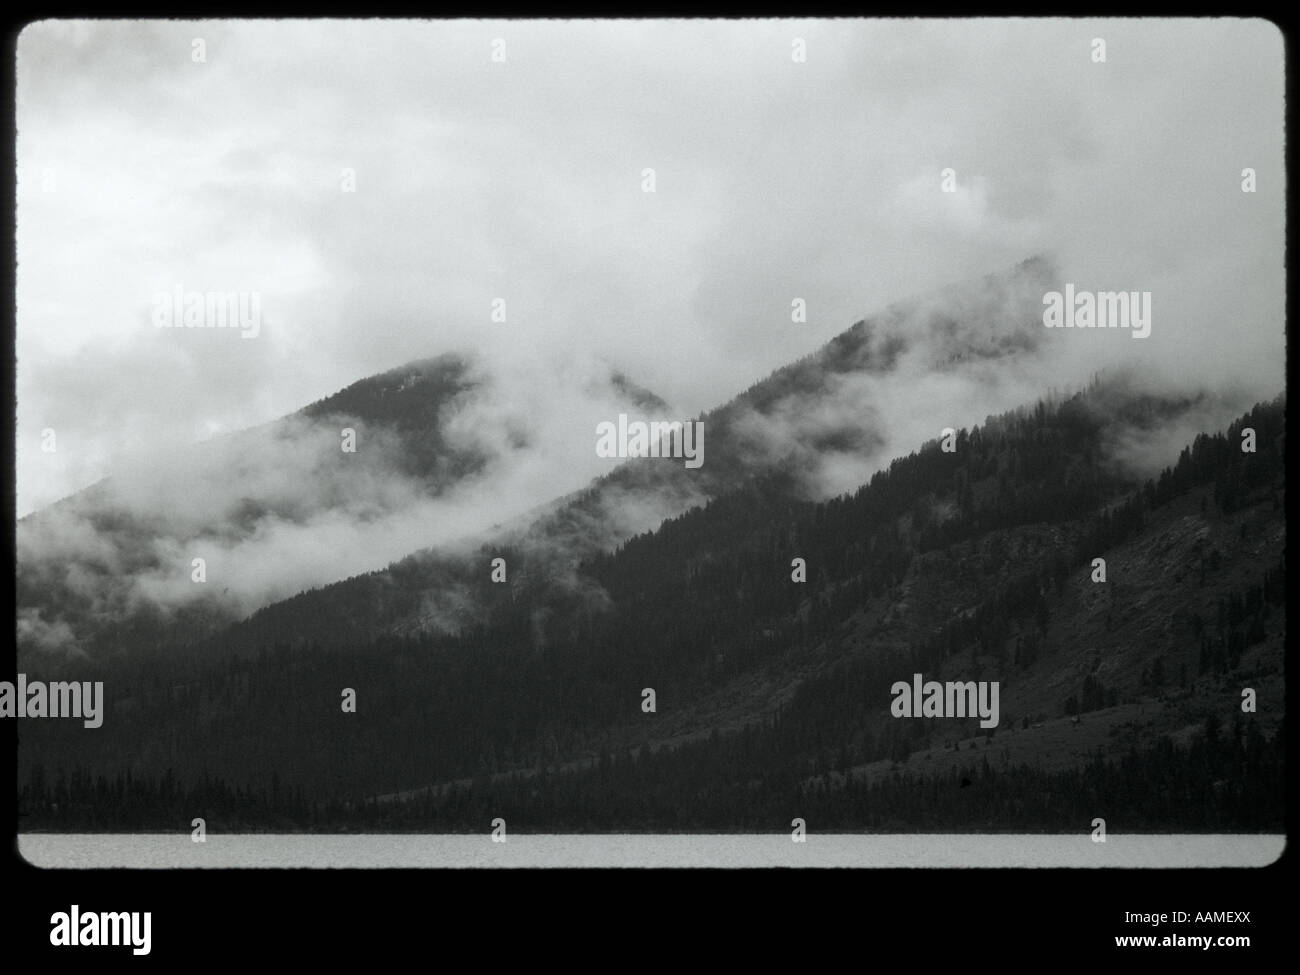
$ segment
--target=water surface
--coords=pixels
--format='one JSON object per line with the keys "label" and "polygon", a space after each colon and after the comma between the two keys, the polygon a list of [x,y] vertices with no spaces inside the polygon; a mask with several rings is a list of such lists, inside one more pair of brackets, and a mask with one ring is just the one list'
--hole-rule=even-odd
{"label": "water surface", "polygon": [[1089,833],[1073,835],[808,834],[802,843],[794,843],[789,834],[749,835],[571,835],[515,834],[495,843],[489,835],[437,835],[207,834],[206,843],[195,843],[188,831],[171,834],[27,834],[18,836],[20,854],[34,865],[49,868],[657,868],[886,868],[1025,867],[1134,868],[1257,867],[1276,861],[1286,844],[1284,835],[1108,835],[1104,843],[1093,842]]}

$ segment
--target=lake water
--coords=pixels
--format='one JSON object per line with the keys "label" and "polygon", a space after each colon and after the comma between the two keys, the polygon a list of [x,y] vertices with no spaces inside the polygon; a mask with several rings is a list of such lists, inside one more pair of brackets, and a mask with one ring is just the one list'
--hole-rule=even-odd
{"label": "lake water", "polygon": [[170,834],[19,834],[19,851],[31,864],[46,868],[636,868],[751,868],[774,867],[853,868],[1047,867],[1104,868],[1262,867],[1279,858],[1286,843],[1282,835],[1108,835],[1104,843],[1093,842],[1089,833],[1073,835],[892,835],[810,834],[799,844],[788,835],[509,835],[506,842],[493,842],[489,835],[408,835],[207,834],[205,843],[193,843],[189,831]]}

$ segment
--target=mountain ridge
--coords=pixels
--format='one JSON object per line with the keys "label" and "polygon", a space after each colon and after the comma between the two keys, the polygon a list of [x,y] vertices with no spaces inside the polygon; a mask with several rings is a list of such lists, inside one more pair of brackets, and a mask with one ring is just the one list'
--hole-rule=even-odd
{"label": "mountain ridge", "polygon": [[[582,572],[605,593],[606,606],[501,585],[491,627],[450,636],[379,637],[364,647],[265,646],[252,658],[141,661],[114,681],[131,695],[112,702],[121,725],[104,729],[83,761],[110,772],[135,736],[171,712],[194,715],[189,735],[132,747],[140,790],[175,761],[211,780],[207,802],[244,825],[256,814],[220,798],[238,768],[241,787],[261,791],[265,822],[446,830],[470,829],[491,808],[520,830],[772,829],[801,812],[821,828],[924,830],[955,816],[971,830],[1065,830],[1083,800],[1118,822],[1163,823],[1167,829],[1277,828],[1285,626],[1284,397],[1253,407],[1220,433],[1199,435],[1160,476],[1144,481],[1109,470],[1100,449],[1109,428],[1142,411],[1161,416],[1165,404],[1121,397],[1103,381],[1058,403],[1013,411],[961,436],[953,454],[933,443],[896,462],[851,494],[815,503],[751,486],[696,508],[584,565]],[[1003,685],[1002,723],[984,732],[971,719],[943,722],[890,719],[888,686],[917,672],[936,679],[996,677]],[[55,820],[44,782],[29,768],[24,800],[42,822],[84,822],[74,810]],[[1137,770],[1157,761],[1180,791],[1167,796],[1140,789]],[[1232,723],[1221,716],[1246,681],[1259,693],[1260,709]],[[336,715],[339,686],[355,687],[367,716],[354,725]],[[47,760],[61,755],[58,737],[86,748],[76,735],[49,725],[35,729]],[[791,557],[807,559],[807,582],[791,580]],[[640,708],[647,684],[658,693],[655,713]],[[974,801],[956,789],[954,775],[975,783]],[[1207,762],[1216,775],[1199,787],[1193,771]],[[1110,561],[1104,585],[1095,580],[1097,554]],[[1258,439],[1256,453],[1239,449],[1248,426]],[[348,782],[325,803],[322,783]]]}
{"label": "mountain ridge", "polygon": [[[465,353],[444,353],[369,376],[281,418],[203,441],[175,456],[141,461],[17,521],[19,655],[41,651],[108,652],[115,646],[178,640],[243,617],[277,587],[313,570],[311,560],[293,556],[293,550],[319,548],[312,531],[360,544],[370,531],[401,553],[404,522],[418,528],[421,511],[436,513],[443,502],[457,511],[475,507],[470,489],[489,492],[548,447],[556,435],[512,398],[529,390],[506,389],[487,362]],[[611,364],[595,361],[581,365],[583,383],[572,399],[587,414],[664,402]],[[203,556],[214,585],[191,585],[192,558]]]}
{"label": "mountain ridge", "polygon": [[[871,403],[873,380],[886,377],[902,382],[904,357],[917,360],[907,368],[943,371],[964,370],[1011,356],[1032,354],[1042,340],[1041,295],[1057,274],[1049,255],[1028,258],[1008,270],[949,285],[931,294],[891,304],[879,314],[862,319],[802,358],[777,369],[717,407],[697,415],[705,427],[706,461],[698,471],[654,458],[629,459],[585,487],[539,506],[536,517],[521,516],[494,537],[481,537],[479,552],[455,556],[429,550],[413,552],[393,565],[291,597],[292,602],[315,602],[322,619],[318,639],[365,640],[386,627],[341,619],[330,608],[338,592],[351,586],[367,592],[377,618],[400,614],[393,631],[411,633],[429,626],[456,629],[482,618],[461,579],[489,558],[527,552],[536,569],[563,579],[571,577],[578,562],[695,505],[755,479],[785,478],[797,497],[826,490],[816,482],[821,464],[841,458],[867,476],[888,458],[890,439],[878,412],[865,425],[855,406]],[[229,632],[245,648],[276,640],[275,605],[260,610]],[[828,376],[859,384],[860,388],[842,387],[827,395]]]}

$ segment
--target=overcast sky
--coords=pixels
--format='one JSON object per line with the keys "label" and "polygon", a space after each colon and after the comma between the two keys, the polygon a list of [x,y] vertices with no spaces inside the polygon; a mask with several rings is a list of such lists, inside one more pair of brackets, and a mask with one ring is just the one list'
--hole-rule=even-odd
{"label": "overcast sky", "polygon": [[[526,376],[570,355],[605,358],[689,416],[715,405],[886,304],[1050,251],[1079,288],[1152,291],[1152,336],[1076,335],[1072,355],[1274,394],[1284,386],[1283,43],[1265,21],[893,21],[673,22],[41,22],[24,29],[18,44],[17,490],[19,516],[95,481],[131,452],[191,441],[285,415],[364,376],[441,352],[472,348]],[[263,323],[255,340],[231,331],[154,328],[153,294],[179,286],[188,291],[259,292]],[[808,324],[790,323],[793,297],[807,300]],[[1242,193],[1242,171],[1256,169],[1257,193]],[[41,452],[42,429],[56,430],[57,451]],[[507,322],[490,320],[494,298],[506,299]],[[941,191],[942,170],[955,169],[956,193]],[[1094,37],[1106,41],[1106,62],[1094,62]],[[644,169],[654,169],[655,192],[643,192]],[[355,192],[344,192],[345,169],[355,170]]]}

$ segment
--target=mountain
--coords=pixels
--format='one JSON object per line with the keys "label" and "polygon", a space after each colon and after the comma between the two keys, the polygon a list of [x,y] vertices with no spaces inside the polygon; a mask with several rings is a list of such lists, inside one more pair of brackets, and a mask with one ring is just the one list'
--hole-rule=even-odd
{"label": "mountain", "polygon": [[564,384],[517,372],[505,374],[476,356],[449,353],[372,376],[274,422],[197,444],[178,455],[141,457],[87,489],[17,522],[18,645],[20,657],[47,650],[94,656],[188,642],[305,587],[381,565],[424,544],[448,541],[494,521],[525,485],[581,485],[581,469],[561,447],[575,418],[592,420],[621,410],[668,409],[663,401],[605,362],[570,361]]}
{"label": "mountain", "polygon": [[[952,426],[960,425],[962,415],[982,419],[990,408],[1010,408],[1023,394],[1019,385],[996,378],[1016,370],[1044,370],[1037,354],[1043,341],[1042,294],[1057,282],[1053,261],[1040,255],[1001,272],[894,305],[840,333],[815,352],[780,369],[717,408],[701,415],[705,457],[697,469],[679,460],[651,457],[629,458],[585,488],[549,503],[453,552],[440,547],[415,552],[387,568],[314,589],[255,612],[244,623],[222,633],[210,649],[255,647],[291,639],[334,645],[365,641],[384,633],[413,634],[436,630],[453,632],[489,621],[497,601],[488,571],[493,558],[504,558],[514,587],[537,587],[540,604],[581,586],[574,573],[582,561],[691,508],[760,481],[800,499],[824,498],[864,482],[880,467],[942,429],[924,410],[924,400],[939,396],[953,404]],[[595,430],[578,435],[594,445]]]}
{"label": "mountain", "polygon": [[[1005,274],[886,310],[703,416],[707,460],[696,469],[673,457],[628,458],[584,489],[389,565],[264,607],[192,644],[138,645],[118,656],[28,659],[27,679],[104,680],[106,720],[92,737],[72,722],[27,722],[20,751],[19,802],[27,829],[177,829],[202,809],[211,829],[478,831],[500,816],[517,832],[786,831],[795,817],[820,830],[1080,833],[1098,816],[1123,832],[1282,832],[1285,808],[1285,395],[1241,407],[1238,396],[1196,388],[1154,390],[1137,370],[1110,370],[1073,391],[1051,392],[1040,374],[1038,306],[1050,266],[1035,260]],[[897,708],[929,681],[941,686],[917,716]],[[1017,403],[968,424],[960,418],[1011,395]],[[590,453],[595,425],[569,427],[572,443]],[[1019,375],[1040,391],[1023,398]]]}
{"label": "mountain", "polygon": [[[1284,811],[1285,399],[1258,404],[1220,432],[1199,434],[1158,477],[1142,480],[1114,461],[1112,445],[1170,425],[1200,408],[1199,398],[1166,399],[1105,377],[1084,391],[995,417],[901,458],[854,491],[819,502],[792,498],[783,482],[753,481],[578,566],[586,594],[499,584],[490,623],[455,634],[386,635],[348,646],[282,643],[245,657],[136,657],[105,670],[111,719],[91,739],[58,722],[30,723],[22,754],[20,802],[31,827],[160,828],[202,809],[224,829],[477,830],[499,815],[518,831],[783,830],[797,816],[822,829],[1080,832],[1098,815],[1128,832],[1281,831]],[[994,727],[973,716],[928,720],[894,715],[892,687],[919,674],[937,681],[997,681],[1002,693]],[[355,714],[340,708],[340,693],[355,695]]]}

